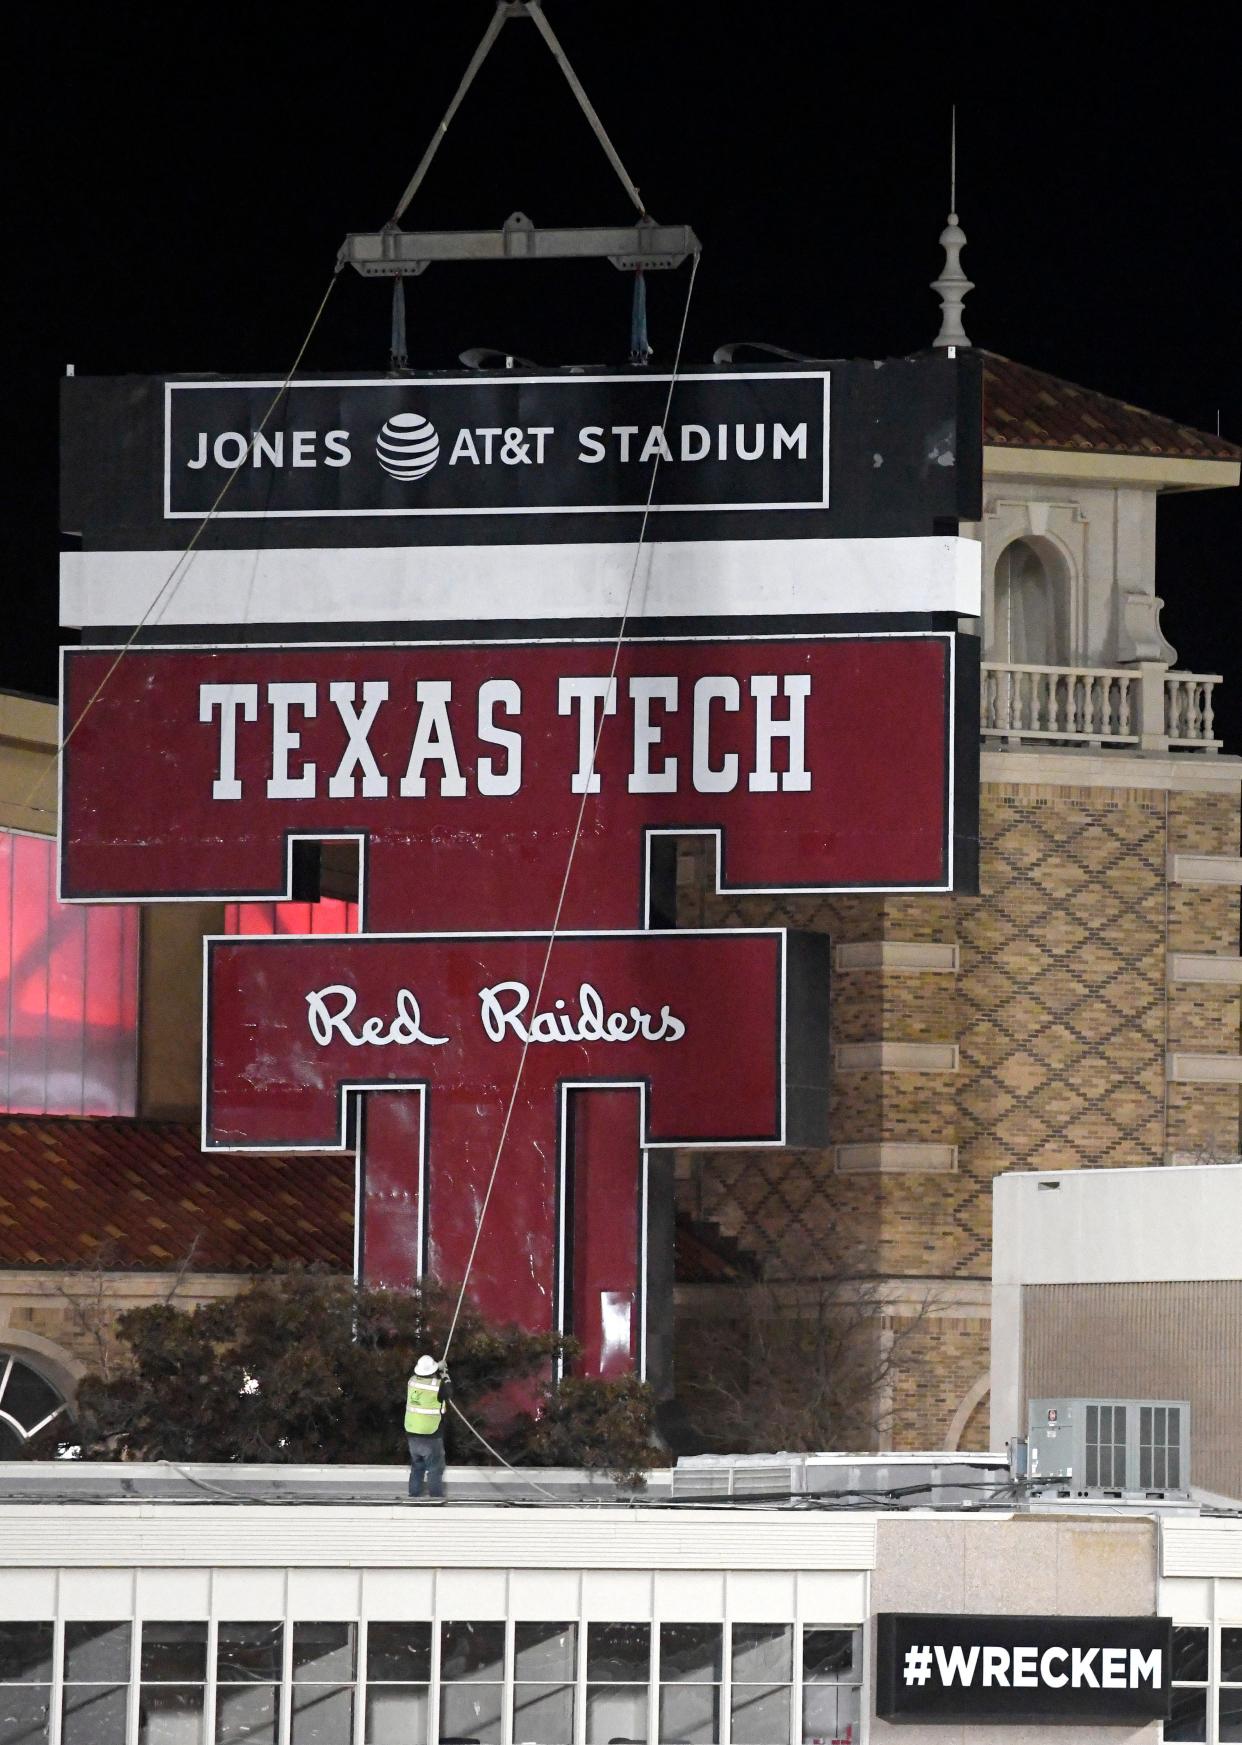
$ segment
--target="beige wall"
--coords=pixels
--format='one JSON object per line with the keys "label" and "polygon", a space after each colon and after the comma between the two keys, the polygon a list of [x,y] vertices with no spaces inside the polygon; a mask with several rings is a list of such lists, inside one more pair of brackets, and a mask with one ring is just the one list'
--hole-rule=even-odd
{"label": "beige wall", "polygon": [[1203,1490],[1242,1499],[1242,1280],[1028,1285],[1022,1291],[1022,1399],[1064,1397],[1190,1400],[1190,1482]]}
{"label": "beige wall", "polygon": [[0,691],[0,827],[53,836],[56,829],[57,785],[54,756],[58,740],[58,712],[55,704]]}
{"label": "beige wall", "polygon": [[[1038,1516],[970,1520],[902,1515],[878,1520],[877,1565],[872,1580],[872,1614],[888,1611],[1087,1615],[1155,1614],[1157,1574],[1157,1525],[1153,1519],[1117,1520]],[[875,1745],[999,1745],[1044,1745],[1052,1738],[1071,1740],[1068,1728],[1014,1726],[901,1725],[873,1719],[870,1737]],[[1159,1722],[1141,1726],[1074,1727],[1073,1745],[1156,1745],[1160,1735]],[[874,1712],[874,1668],[870,1701]]]}
{"label": "beige wall", "polygon": [[188,903],[143,906],[139,1054],[139,1113],[146,1118],[198,1121],[201,1102],[202,1001],[202,941],[205,934],[223,932],[224,905]]}

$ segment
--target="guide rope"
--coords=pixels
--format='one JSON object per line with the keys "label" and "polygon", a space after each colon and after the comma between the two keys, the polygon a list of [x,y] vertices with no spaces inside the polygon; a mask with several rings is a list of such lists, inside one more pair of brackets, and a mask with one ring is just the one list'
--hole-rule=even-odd
{"label": "guide rope", "polygon": [[[569,884],[581,834],[610,700],[614,697],[618,667],[630,615],[661,458],[657,450],[653,462],[625,598],[588,768],[532,1008],[537,1012],[545,988],[552,953],[559,931]],[[529,1031],[524,1039],[485,1195],[478,1216],[475,1232],[442,1356],[446,1360],[457,1326],[525,1070],[530,1044]],[[678,380],[689,314],[700,260],[698,253],[692,257],[691,271],[660,428],[662,438],[666,433],[673,395]]]}
{"label": "guide rope", "polygon": [[[229,474],[209,509],[198,523],[190,540],[177,557],[171,570],[116,655],[66,734],[58,742],[53,758],[38,773],[21,809],[34,814],[56,816],[56,808],[38,806],[33,803],[49,776],[58,771],[66,748],[92,709],[166,595],[170,604],[184,579],[201,537],[214,518],[250,454],[253,445],[252,441]],[[339,265],[334,271],[303,338],[295,358],[254,433],[255,438],[262,433],[292,382],[323,315],[340,271]]]}

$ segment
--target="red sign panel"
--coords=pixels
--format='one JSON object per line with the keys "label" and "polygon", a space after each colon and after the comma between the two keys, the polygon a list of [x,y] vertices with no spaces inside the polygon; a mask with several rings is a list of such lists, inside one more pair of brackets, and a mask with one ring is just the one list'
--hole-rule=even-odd
{"label": "red sign panel", "polygon": [[720,886],[737,891],[953,888],[954,876],[952,761],[955,638],[932,634],[627,641],[610,681],[615,644],[604,640],[314,647],[133,649],[107,678],[114,651],[68,650],[65,663],[62,895],[70,899],[201,896],[270,898],[288,895],[289,839],[300,836],[355,835],[367,843],[364,927],[525,928],[549,924],[581,813],[584,821],[561,921],[569,928],[615,928],[644,923],[645,864],[653,832],[715,834]]}
{"label": "red sign panel", "polygon": [[[204,1130],[205,1148],[317,1150],[346,1145],[351,1104],[360,1092],[413,1092],[415,1097],[368,1097],[365,1195],[388,1215],[367,1221],[366,1273],[371,1280],[406,1283],[411,1270],[454,1281],[464,1274],[488,1183],[504,1135],[502,1202],[472,1278],[472,1293],[485,1311],[533,1328],[573,1325],[606,1372],[612,1335],[604,1322],[630,1304],[644,1232],[642,1171],[630,1117],[623,1125],[623,1166],[582,1168],[583,1091],[635,1089],[642,1148],[811,1144],[824,1142],[826,941],[783,931],[558,934],[549,959],[547,934],[235,938],[210,941]],[[625,1365],[637,1358],[638,1324],[626,1311]],[[615,1136],[618,1098],[603,1125]]]}

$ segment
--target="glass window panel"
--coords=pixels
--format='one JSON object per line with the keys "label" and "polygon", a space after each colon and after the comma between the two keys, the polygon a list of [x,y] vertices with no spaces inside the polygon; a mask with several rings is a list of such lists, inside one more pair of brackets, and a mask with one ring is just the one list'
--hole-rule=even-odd
{"label": "glass window panel", "polygon": [[139,1694],[138,1745],[202,1745],[204,1692],[203,1685],[143,1684]]}
{"label": "glass window panel", "polygon": [[353,1686],[343,1687],[300,1685],[294,1688],[292,1695],[291,1745],[352,1745],[354,1702]]}
{"label": "glass window panel", "polygon": [[52,1674],[52,1626],[50,1622],[0,1622],[0,1682],[50,1682]]}
{"label": "glass window panel", "polygon": [[365,1731],[365,1745],[427,1745],[429,1721],[429,1697],[427,1684],[388,1684],[369,1687],[366,1696]]}
{"label": "glass window panel", "polygon": [[355,1628],[354,1623],[334,1622],[297,1622],[293,1624],[292,1664],[294,1683],[340,1683],[353,1680],[355,1673]]}
{"label": "glass window panel", "polygon": [[792,1654],[793,1632],[791,1624],[749,1624],[732,1626],[732,1677],[734,1683],[772,1683],[789,1682],[792,1677]]}
{"label": "glass window panel", "polygon": [[644,1742],[647,1738],[647,1687],[643,1684],[600,1684],[587,1687],[586,1745],[617,1745],[624,1741]]}
{"label": "glass window panel", "polygon": [[1242,1682],[1242,1627],[1229,1626],[1221,1628],[1220,1637],[1220,1656],[1221,1664],[1220,1677],[1223,1682]]}
{"label": "glass window panel", "polygon": [[1190,1742],[1200,1745],[1207,1739],[1207,1694],[1205,1689],[1180,1689],[1175,1687],[1172,1692],[1170,1717],[1164,1724],[1163,1738],[1167,1745],[1186,1745]]}
{"label": "glass window panel", "polygon": [[204,1681],[206,1676],[206,1649],[207,1627],[205,1622],[143,1622],[142,1627],[141,1656],[141,1677],[144,1683]]}
{"label": "glass window panel", "polygon": [[660,1675],[662,1682],[716,1682],[721,1678],[721,1626],[714,1624],[664,1624],[660,1626]]}
{"label": "glass window panel", "polygon": [[719,1732],[719,1687],[712,1684],[675,1684],[661,1683],[659,1714],[659,1739],[664,1742],[685,1741],[689,1745],[712,1745]]}
{"label": "glass window panel", "polygon": [[452,1684],[442,1684],[440,1695],[440,1739],[471,1739],[482,1745],[500,1745],[503,1685],[464,1681]]}
{"label": "glass window panel", "polygon": [[505,1650],[505,1624],[501,1621],[481,1622],[444,1622],[441,1627],[441,1681],[495,1681],[503,1678]]}
{"label": "glass window panel", "polygon": [[14,1360],[3,1395],[3,1409],[28,1432],[56,1411],[63,1403],[60,1393],[25,1363]]}
{"label": "glass window panel", "polygon": [[1222,1689],[1219,1695],[1219,1740],[1222,1745],[1235,1745],[1235,1742],[1242,1741],[1242,1687],[1232,1689]]}
{"label": "glass window panel", "polygon": [[280,1686],[276,1684],[217,1684],[216,1745],[279,1745]]}
{"label": "glass window panel", "polygon": [[790,1735],[790,1690],[788,1685],[771,1687],[740,1685],[734,1683],[732,1691],[732,1738],[735,1745],[787,1745]]}
{"label": "glass window panel", "polygon": [[1175,1626],[1173,1632],[1172,1679],[1176,1681],[1206,1681],[1208,1674],[1208,1630],[1204,1627]]}
{"label": "glass window panel", "polygon": [[0,1742],[10,1745],[47,1745],[50,1728],[50,1690],[46,1685],[27,1684],[23,1685],[0,1685]]}
{"label": "glass window panel", "polygon": [[803,1677],[806,1682],[833,1682],[852,1679],[861,1676],[856,1670],[856,1643],[858,1632],[850,1629],[809,1628],[804,1631],[803,1646]]}
{"label": "glass window panel", "polygon": [[367,1676],[370,1681],[399,1681],[413,1684],[429,1682],[430,1677],[431,1647],[431,1622],[372,1622],[368,1626]]}
{"label": "glass window panel", "polygon": [[[861,1693],[857,1686],[817,1684],[804,1686],[803,1701],[803,1738],[832,1740],[845,1736],[857,1737],[860,1729]],[[847,1734],[847,1729],[853,1729],[852,1735]]]}
{"label": "glass window panel", "polygon": [[100,1685],[80,1684],[65,1687],[62,1700],[62,1745],[124,1745],[127,1731],[128,1687],[127,1683],[119,1685]]}
{"label": "glass window panel", "polygon": [[647,1681],[650,1668],[650,1626],[645,1623],[590,1623],[588,1627],[587,1657],[588,1661],[587,1677],[592,1682]]}
{"label": "glass window panel", "polygon": [[69,1621],[64,1627],[64,1678],[66,1683],[128,1683],[130,1671],[131,1626],[129,1622]]}
{"label": "glass window panel", "polygon": [[514,1686],[514,1715],[512,1736],[516,1745],[573,1745],[574,1686],[530,1683]]}
{"label": "glass window panel", "polygon": [[244,1622],[222,1621],[218,1626],[216,1676],[218,1681],[227,1683],[248,1682],[280,1682],[283,1675],[283,1624],[270,1622]]}
{"label": "glass window panel", "polygon": [[576,1626],[570,1623],[537,1622],[518,1622],[514,1631],[514,1678],[519,1681],[532,1680],[548,1683],[573,1680],[576,1674]]}

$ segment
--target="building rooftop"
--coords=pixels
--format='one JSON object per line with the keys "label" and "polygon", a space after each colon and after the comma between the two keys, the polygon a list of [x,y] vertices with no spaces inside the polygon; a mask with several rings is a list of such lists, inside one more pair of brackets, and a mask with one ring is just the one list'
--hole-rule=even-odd
{"label": "building rooftop", "polygon": [[986,446],[1204,460],[1238,461],[1242,456],[1242,446],[986,350],[980,352],[983,360],[983,439]]}

